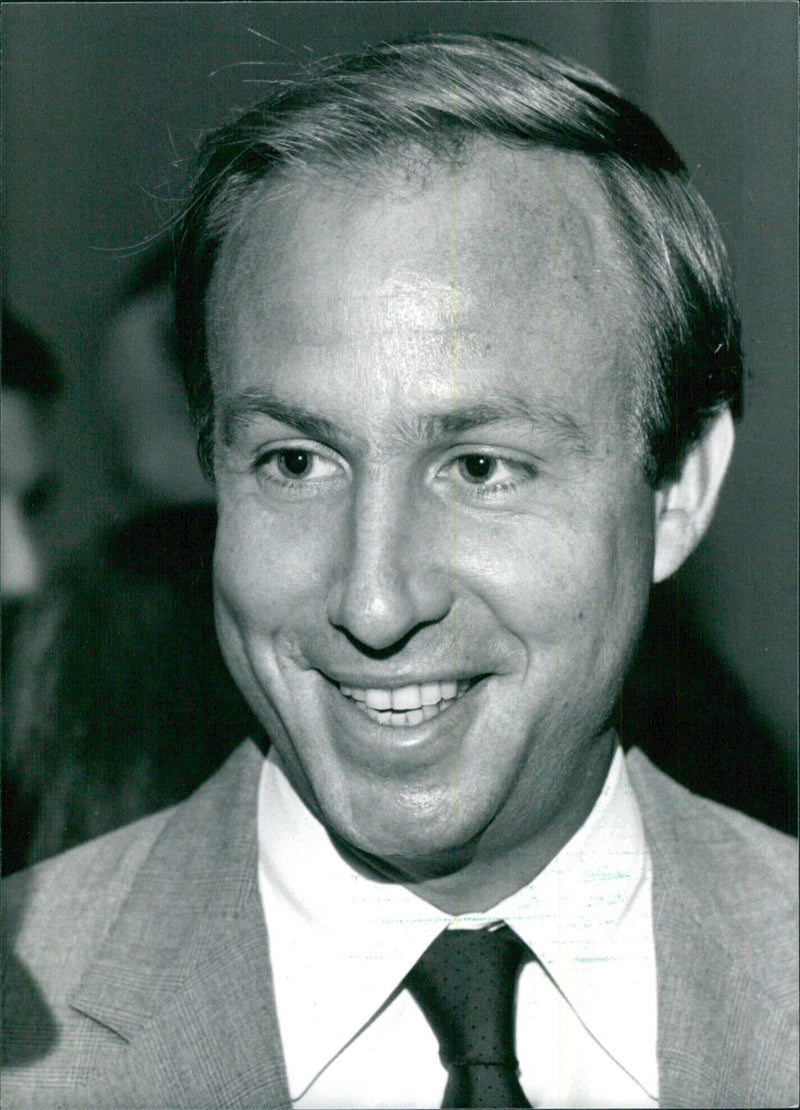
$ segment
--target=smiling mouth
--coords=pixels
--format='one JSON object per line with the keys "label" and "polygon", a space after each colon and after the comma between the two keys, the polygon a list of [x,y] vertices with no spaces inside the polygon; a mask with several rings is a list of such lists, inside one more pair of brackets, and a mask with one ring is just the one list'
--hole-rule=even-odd
{"label": "smiling mouth", "polygon": [[341,693],[369,718],[379,724],[395,727],[410,727],[418,725],[435,717],[449,708],[484,676],[463,680],[437,680],[420,684],[411,684],[401,687],[361,688],[337,683]]}

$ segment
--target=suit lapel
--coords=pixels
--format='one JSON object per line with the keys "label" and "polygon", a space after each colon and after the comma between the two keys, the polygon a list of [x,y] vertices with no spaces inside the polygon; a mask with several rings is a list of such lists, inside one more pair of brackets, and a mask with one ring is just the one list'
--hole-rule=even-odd
{"label": "suit lapel", "polygon": [[[707,845],[720,837],[720,827],[704,818],[696,800],[660,774],[637,752],[629,756],[629,769],[640,806],[653,864],[653,904],[658,986],[658,1051],[661,1107],[763,1107],[796,1103],[796,1062],[792,1048],[794,1034],[789,1016],[748,973],[748,926],[724,920],[715,907],[725,900],[717,897],[723,884],[739,881],[740,876],[714,872]],[[693,841],[698,851],[691,855]]]}
{"label": "suit lapel", "polygon": [[187,1107],[286,1107],[290,1105],[275,1009],[266,932],[257,885],[256,806],[261,756],[252,744],[243,745],[209,783],[175,811],[138,874],[136,881],[96,960],[87,971],[70,1005],[114,1033],[98,1063],[105,1073],[92,1087],[119,1105]]}
{"label": "suit lapel", "polygon": [[658,977],[660,1104],[666,1107],[762,1107],[792,1104],[796,1099],[794,1066],[787,1062],[794,1036],[788,1017],[747,977],[745,961],[739,966],[719,943],[701,932],[696,920],[687,928],[686,906],[663,890],[654,915]]}

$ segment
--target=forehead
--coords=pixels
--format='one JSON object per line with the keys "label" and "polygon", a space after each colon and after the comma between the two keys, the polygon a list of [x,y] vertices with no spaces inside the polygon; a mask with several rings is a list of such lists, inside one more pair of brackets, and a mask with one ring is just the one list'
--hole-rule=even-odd
{"label": "forehead", "polygon": [[591,379],[615,371],[626,361],[621,349],[635,322],[636,283],[616,221],[592,165],[584,157],[550,150],[516,152],[489,144],[476,149],[466,166],[439,166],[413,174],[381,175],[362,182],[305,180],[295,188],[267,189],[252,204],[223,246],[209,294],[209,345],[216,390],[228,391],[233,374],[239,383],[259,384],[269,367],[294,362],[297,370],[323,364],[335,373],[338,359],[365,366],[399,388],[449,360],[466,394],[516,383],[500,382],[502,367],[527,367],[528,379],[543,389],[566,384],[571,373]]}

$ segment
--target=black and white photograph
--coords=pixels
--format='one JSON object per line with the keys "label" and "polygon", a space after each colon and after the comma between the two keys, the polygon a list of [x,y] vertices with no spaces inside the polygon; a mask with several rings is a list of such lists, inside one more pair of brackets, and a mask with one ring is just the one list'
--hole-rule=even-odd
{"label": "black and white photograph", "polygon": [[424,1110],[436,1107],[675,1108],[798,1106],[798,25],[791,0],[234,2],[3,3],[2,30],[2,1103],[7,1110]]}

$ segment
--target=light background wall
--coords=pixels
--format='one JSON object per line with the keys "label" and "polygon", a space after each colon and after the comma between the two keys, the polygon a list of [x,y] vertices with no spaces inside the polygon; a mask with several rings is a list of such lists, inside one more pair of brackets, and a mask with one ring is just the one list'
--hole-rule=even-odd
{"label": "light background wall", "polygon": [[374,39],[425,30],[492,30],[529,37],[584,62],[617,83],[656,118],[676,145],[723,227],[737,273],[751,382],[733,470],[710,534],[678,582],[718,651],[735,670],[791,760],[797,719],[797,19],[794,1],[746,3],[546,3],[7,3],[2,10],[3,58],[4,296],[58,348],[69,383],[59,434],[62,491],[54,532],[63,551],[85,543],[116,511],[106,477],[105,431],[98,411],[96,365],[103,318],[117,284],[142,246],[163,227],[180,205],[187,163],[198,135],[266,92],[267,82],[322,54],[349,50]]}

